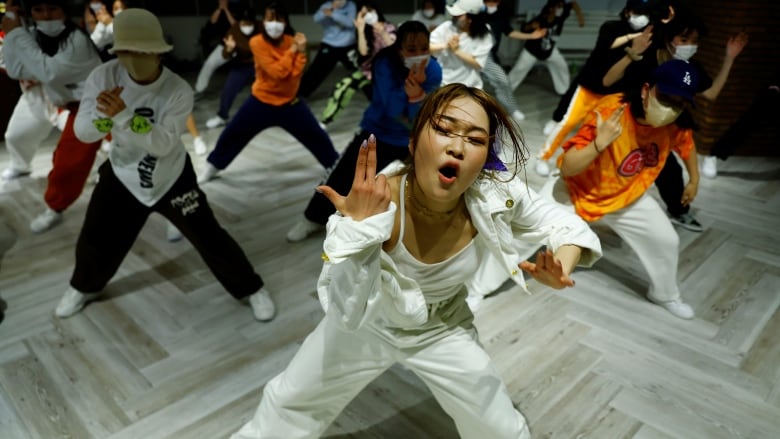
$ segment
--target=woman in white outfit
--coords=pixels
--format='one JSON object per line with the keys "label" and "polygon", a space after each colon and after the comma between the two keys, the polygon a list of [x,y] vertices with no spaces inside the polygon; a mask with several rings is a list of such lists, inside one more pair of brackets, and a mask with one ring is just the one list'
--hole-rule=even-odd
{"label": "woman in white outfit", "polygon": [[[569,274],[577,263],[592,264],[600,255],[599,240],[581,219],[538,197],[498,159],[496,139],[500,138],[515,151],[515,164],[520,169],[527,153],[508,115],[494,99],[481,90],[454,83],[428,95],[412,126],[409,164],[397,173],[376,175],[376,140],[371,136],[360,151],[352,189],[345,198],[327,186],[318,187],[340,212],[330,217],[324,248],[324,266],[318,282],[318,295],[327,315],[308,337],[286,370],[268,383],[256,414],[232,438],[317,438],[360,390],[394,363],[400,362],[420,377],[455,423],[461,437],[474,439],[531,438],[525,419],[514,407],[509,394],[491,360],[478,341],[471,311],[467,307],[465,285],[483,258],[492,255],[519,285],[525,286],[520,268],[542,283],[558,289],[575,285]],[[514,238],[549,246],[533,263],[520,259],[511,244]]]}

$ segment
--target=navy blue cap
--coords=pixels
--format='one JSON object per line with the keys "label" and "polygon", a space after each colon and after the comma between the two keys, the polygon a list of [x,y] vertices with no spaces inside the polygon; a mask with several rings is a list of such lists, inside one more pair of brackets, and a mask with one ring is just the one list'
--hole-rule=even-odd
{"label": "navy blue cap", "polygon": [[667,95],[681,97],[688,101],[692,102],[694,97],[697,93],[699,85],[699,74],[697,69],[687,61],[674,59],[666,62],[658,66],[654,71],[652,76],[657,91]]}

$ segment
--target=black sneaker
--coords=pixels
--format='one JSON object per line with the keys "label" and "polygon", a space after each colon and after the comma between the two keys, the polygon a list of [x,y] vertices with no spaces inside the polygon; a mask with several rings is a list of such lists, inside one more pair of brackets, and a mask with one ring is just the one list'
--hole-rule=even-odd
{"label": "black sneaker", "polygon": [[691,213],[685,213],[680,215],[670,217],[671,222],[680,226],[686,229],[696,232],[703,232],[703,227],[696,219]]}

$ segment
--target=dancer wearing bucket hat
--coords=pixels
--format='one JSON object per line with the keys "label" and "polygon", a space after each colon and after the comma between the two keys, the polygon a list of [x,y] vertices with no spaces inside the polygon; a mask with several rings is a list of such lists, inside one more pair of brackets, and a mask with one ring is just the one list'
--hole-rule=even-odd
{"label": "dancer wearing bucket hat", "polygon": [[[84,143],[74,135],[73,126],[87,75],[102,62],[97,51],[86,34],[67,18],[66,11],[68,2],[60,0],[29,0],[25,4],[34,24],[31,32],[22,25],[20,8],[10,1],[6,5],[7,11],[2,21],[2,28],[6,35],[4,42],[4,58],[8,75],[29,85],[41,85],[43,95],[59,110],[68,110],[62,132],[53,155],[53,165],[49,174],[44,198],[46,205],[46,210],[31,222],[30,227],[33,232],[40,233],[61,222],[63,212],[80,196],[94,162],[100,141]],[[16,109],[25,112],[13,115],[6,136],[12,163],[3,175],[7,179],[30,173],[30,163],[37,147],[43,139],[38,133],[50,133],[52,125],[45,105],[27,105]]]}
{"label": "dancer wearing bucket hat", "polygon": [[193,92],[187,82],[160,64],[161,54],[173,49],[163,38],[162,29],[156,17],[146,10],[129,8],[114,20],[115,45],[111,50],[118,57],[95,69],[86,81],[81,113],[76,117],[75,131],[78,138],[95,142],[111,132],[115,145],[109,153],[109,160],[100,167],[100,178],[92,194],[76,248],[76,263],[69,287],[54,313],[63,318],[78,313],[89,300],[95,298],[113,276],[151,213],[156,211],[173,223],[192,244],[226,290],[237,299],[248,298],[256,319],[269,321],[276,312],[270,295],[240,247],[218,223],[203,192],[198,187],[194,170],[180,138],[193,105]]}

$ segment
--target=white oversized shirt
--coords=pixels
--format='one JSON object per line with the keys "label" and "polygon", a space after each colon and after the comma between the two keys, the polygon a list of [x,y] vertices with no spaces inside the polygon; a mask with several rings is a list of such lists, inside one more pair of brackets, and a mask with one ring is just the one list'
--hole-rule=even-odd
{"label": "white oversized shirt", "polygon": [[[480,66],[484,68],[493,45],[492,35],[488,31],[483,37],[474,39],[465,32],[459,32],[457,28],[450,20],[438,26],[430,35],[430,44],[447,44],[453,35],[459,35],[459,48],[464,52],[472,55]],[[480,71],[462,60],[447,48],[435,55],[442,68],[442,86],[453,83],[461,83],[470,87],[483,88],[483,83]]]}
{"label": "white oversized shirt", "polygon": [[[143,204],[151,207],[168,192],[183,171],[187,154],[180,136],[186,128],[186,121],[193,108],[193,92],[190,86],[180,77],[164,67],[161,76],[151,84],[141,85],[132,80],[124,67],[116,60],[112,60],[95,69],[86,80],[84,94],[74,127],[76,136],[85,143],[98,141],[106,135],[95,127],[93,121],[107,117],[96,109],[96,97],[102,92],[119,86],[124,88],[120,95],[126,106],[124,110],[113,117],[112,137],[114,144],[109,156],[113,171],[126,188]],[[131,123],[136,116],[144,117],[152,126],[148,132],[134,132]]]}
{"label": "white oversized shirt", "polygon": [[98,53],[86,34],[78,30],[73,30],[67,38],[66,43],[60,47],[56,54],[49,56],[42,51],[35,38],[35,30],[29,31],[22,27],[18,27],[6,35],[3,47],[6,69],[8,74],[11,78],[23,80],[34,80],[41,83],[48,99],[57,107],[61,107],[70,102],[79,101],[82,97],[84,81],[93,69],[102,63]]}

